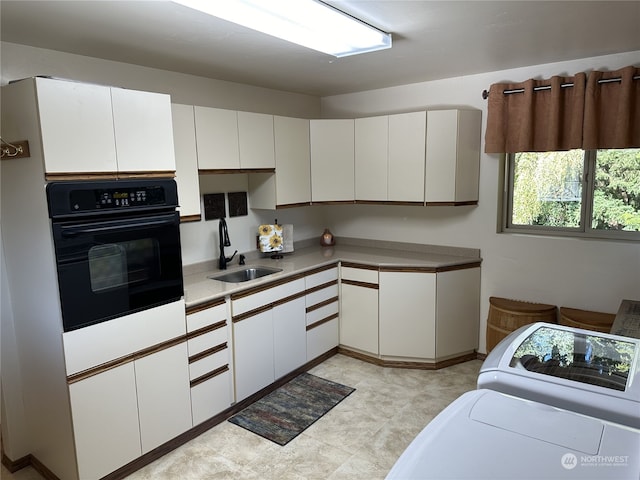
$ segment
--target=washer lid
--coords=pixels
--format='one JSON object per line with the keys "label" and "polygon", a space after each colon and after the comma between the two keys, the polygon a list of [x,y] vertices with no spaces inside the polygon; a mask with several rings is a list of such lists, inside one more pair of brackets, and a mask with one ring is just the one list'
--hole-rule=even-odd
{"label": "washer lid", "polygon": [[[505,395],[494,394],[490,395],[482,395],[474,405],[469,414],[469,419],[514,433],[587,454],[594,455],[598,453],[605,425],[600,420],[580,415],[543,404]],[[526,408],[526,414],[522,413]]]}

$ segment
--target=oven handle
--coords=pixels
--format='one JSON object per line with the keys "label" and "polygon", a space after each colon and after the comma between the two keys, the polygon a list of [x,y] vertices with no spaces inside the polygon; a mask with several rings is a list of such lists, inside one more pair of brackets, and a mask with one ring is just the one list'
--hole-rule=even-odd
{"label": "oven handle", "polygon": [[61,226],[61,236],[69,238],[87,234],[116,232],[120,231],[150,227],[167,226],[175,224],[175,218],[172,217],[168,219],[128,222],[124,224],[99,226],[95,227],[81,226],[75,226],[71,227],[65,226]]}

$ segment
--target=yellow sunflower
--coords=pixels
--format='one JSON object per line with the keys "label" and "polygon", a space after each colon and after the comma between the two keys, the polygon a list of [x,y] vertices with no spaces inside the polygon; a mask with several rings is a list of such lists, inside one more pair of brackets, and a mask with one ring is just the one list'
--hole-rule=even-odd
{"label": "yellow sunflower", "polygon": [[273,235],[275,236],[270,237],[269,242],[270,246],[274,249],[278,249],[282,244],[282,237],[277,235]]}
{"label": "yellow sunflower", "polygon": [[268,236],[272,234],[272,229],[271,225],[261,225],[259,228],[259,234],[263,236]]}

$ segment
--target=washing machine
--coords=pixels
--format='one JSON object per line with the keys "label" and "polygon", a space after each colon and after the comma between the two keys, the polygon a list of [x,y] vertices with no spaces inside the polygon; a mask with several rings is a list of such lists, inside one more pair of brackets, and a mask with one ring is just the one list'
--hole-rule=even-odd
{"label": "washing machine", "polygon": [[499,343],[489,354],[481,367],[477,383],[478,389],[488,389],[634,428],[640,429],[640,339],[620,336],[546,323],[534,323],[514,331]]}
{"label": "washing machine", "polygon": [[640,479],[640,430],[545,404],[486,389],[480,389],[463,394],[431,421],[404,451],[387,476],[387,480],[467,479],[480,480],[518,479],[522,480],[581,479]]}

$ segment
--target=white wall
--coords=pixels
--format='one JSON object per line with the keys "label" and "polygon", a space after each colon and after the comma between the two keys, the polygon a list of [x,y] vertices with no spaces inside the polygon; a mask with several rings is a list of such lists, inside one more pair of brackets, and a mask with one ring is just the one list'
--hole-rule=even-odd
{"label": "white wall", "polygon": [[[617,311],[621,300],[627,298],[640,299],[640,243],[504,234],[496,233],[498,209],[499,155],[481,154],[479,203],[478,207],[377,207],[365,205],[328,207],[329,225],[336,236],[361,236],[376,239],[480,248],[482,257],[480,350],[484,352],[488,297],[496,296],[613,313]],[[640,51],[523,68],[322,98],[322,115],[326,118],[349,118],[386,113],[459,106],[480,109],[483,113],[483,138],[486,123],[487,103],[480,94],[496,82],[523,81],[529,78],[548,78],[554,75],[572,75],[578,72],[599,69],[613,70],[629,65],[640,65]]]}
{"label": "white wall", "polygon": [[[228,199],[225,198],[227,215],[226,220],[228,227],[231,246],[225,248],[226,256],[230,256],[237,249],[239,253],[256,251],[256,236],[259,225],[272,223],[277,219],[279,224],[294,224],[294,242],[317,236],[319,239],[324,227],[324,209],[317,207],[303,207],[274,210],[253,210],[249,208],[247,216],[232,217],[228,215]],[[219,258],[218,220],[204,220],[204,208],[201,203],[202,220],[198,222],[182,223],[181,228],[181,238],[183,254],[182,260],[184,265],[188,265]],[[248,176],[244,174],[226,174],[224,175],[203,175],[199,177],[201,193],[248,192]]]}
{"label": "white wall", "polygon": [[319,111],[319,101],[318,97],[280,91],[145,67],[15,44],[2,42],[0,46],[1,59],[0,84],[4,85],[13,80],[42,75],[141,90],[171,94],[173,103],[199,105],[247,111],[260,112],[306,118],[318,117]]}

